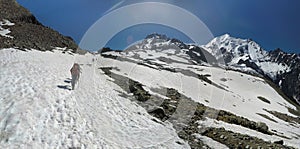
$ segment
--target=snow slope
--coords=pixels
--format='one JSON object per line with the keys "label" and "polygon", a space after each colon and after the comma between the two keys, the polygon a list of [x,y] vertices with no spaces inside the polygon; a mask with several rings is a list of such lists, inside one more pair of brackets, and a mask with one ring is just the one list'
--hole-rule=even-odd
{"label": "snow slope", "polygon": [[[1,49],[0,54],[0,123],[1,135],[0,133],[1,148],[68,148],[72,147],[93,148],[190,148],[183,140],[179,139],[171,124],[167,123],[158,123],[154,121],[152,116],[148,115],[146,111],[138,105],[124,98],[120,97],[116,91],[118,87],[111,82],[107,81],[108,77],[102,74],[98,68],[99,61],[91,61],[95,57],[91,54],[81,55],[64,54],[58,50],[44,52],[32,50],[26,52],[14,49]],[[81,66],[82,70],[82,74],[78,85],[74,91],[70,91],[70,75],[69,70],[74,62],[78,62]]]}
{"label": "snow slope", "polygon": [[[273,141],[283,140],[286,145],[298,147],[300,132],[300,123],[290,123],[276,117],[265,110],[276,111],[287,115],[296,118],[288,109],[298,110],[294,106],[281,97],[274,89],[261,78],[234,71],[229,71],[216,67],[202,66],[181,62],[176,55],[172,55],[172,49],[165,52],[152,52],[151,61],[144,61],[148,55],[136,58],[127,54],[112,52],[107,52],[119,57],[114,59],[91,54],[79,55],[68,52],[63,53],[61,48],[55,48],[57,50],[44,52],[32,50],[26,52],[14,49],[0,49],[0,126],[1,132],[0,136],[1,148],[67,148],[71,147],[94,148],[190,148],[186,142],[180,139],[172,125],[169,121],[162,122],[148,114],[146,110],[136,103],[119,95],[125,91],[115,84],[112,78],[105,75],[99,67],[113,67],[112,72],[142,83],[144,88],[152,94],[158,94],[163,97],[167,96],[162,92],[155,92],[154,88],[174,88],[180,93],[197,102],[216,109],[230,112],[256,122],[266,123],[272,133],[277,134],[272,136],[237,125],[211,120],[197,122],[199,126],[219,128],[223,127],[227,130],[260,138],[266,141]],[[74,62],[78,62],[82,68],[82,74],[78,85],[74,91],[70,91],[70,75],[69,70]],[[223,144],[195,132],[195,136],[211,147],[227,148]],[[180,103],[176,110],[179,114],[171,117],[186,120],[194,113],[185,113],[184,103]],[[199,79],[197,75],[203,75],[213,82],[211,84]],[[170,57],[173,61],[166,62],[160,59],[161,55]],[[257,97],[265,97],[271,103],[266,103]],[[275,122],[258,114],[266,115],[277,122]]]}
{"label": "snow slope", "polygon": [[[265,110],[276,111],[297,118],[297,116],[289,112],[288,108],[297,110],[295,106],[289,103],[272,88],[264,79],[239,72],[233,71],[229,71],[216,67],[202,66],[173,61],[169,63],[165,63],[153,56],[146,57],[134,59],[131,55],[113,52],[106,53],[119,56],[115,59],[106,58],[102,60],[102,66],[116,68],[116,70],[112,70],[114,73],[125,76],[142,83],[145,88],[161,88],[159,87],[173,88],[177,90],[182,94],[197,102],[204,104],[209,107],[230,112],[256,122],[262,122],[267,124],[272,132],[276,134],[285,136],[291,139],[273,136],[267,137],[268,136],[256,131],[248,131],[248,129],[229,129],[242,134],[248,134],[251,136],[260,138],[266,141],[278,141],[278,139],[282,139],[288,145],[297,147],[299,143],[300,127],[298,123],[292,124],[276,117]],[[197,74],[202,75],[206,75],[214,84],[210,84],[202,80],[198,79]],[[263,97],[270,101],[270,103],[266,103],[258,98]],[[265,115],[277,121],[273,121],[261,116],[261,114]],[[169,71],[163,68],[173,68],[176,72]],[[170,59],[175,59],[171,57],[178,57],[175,55],[169,55]],[[161,52],[156,56],[160,56],[165,52]],[[224,127],[221,122],[218,126]],[[150,65],[148,59],[152,59]],[[176,109],[180,111],[186,109]],[[210,126],[207,122],[205,126]],[[143,62],[143,66],[139,64]],[[236,126],[237,128],[242,126]]]}

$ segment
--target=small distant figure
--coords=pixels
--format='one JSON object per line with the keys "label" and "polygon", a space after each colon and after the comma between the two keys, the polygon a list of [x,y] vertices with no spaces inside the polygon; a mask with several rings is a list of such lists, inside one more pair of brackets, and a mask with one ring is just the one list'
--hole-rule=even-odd
{"label": "small distant figure", "polygon": [[97,60],[97,58],[92,58],[92,62],[98,61]]}
{"label": "small distant figure", "polygon": [[74,63],[73,66],[70,71],[71,73],[72,78],[71,82],[72,86],[72,90],[74,90],[76,82],[77,83],[78,82],[80,75],[81,72],[80,67],[78,63]]}

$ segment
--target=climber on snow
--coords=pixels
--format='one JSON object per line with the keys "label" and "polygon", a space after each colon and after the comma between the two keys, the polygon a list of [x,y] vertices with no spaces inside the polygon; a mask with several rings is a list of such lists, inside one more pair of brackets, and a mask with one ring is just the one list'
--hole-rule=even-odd
{"label": "climber on snow", "polygon": [[71,73],[72,78],[71,82],[72,86],[72,90],[74,90],[76,82],[77,83],[78,82],[80,75],[81,72],[80,67],[78,63],[74,63],[73,66],[70,71]]}

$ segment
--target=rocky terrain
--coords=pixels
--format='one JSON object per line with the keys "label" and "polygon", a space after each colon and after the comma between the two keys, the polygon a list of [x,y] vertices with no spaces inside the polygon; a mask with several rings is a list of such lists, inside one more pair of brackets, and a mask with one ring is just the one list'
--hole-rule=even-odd
{"label": "rocky terrain", "polygon": [[[265,123],[259,122],[255,122],[243,117],[238,116],[232,113],[221,110],[222,111],[203,105],[205,104],[198,103],[189,98],[184,95],[180,94],[176,89],[171,88],[163,89],[167,91],[166,93],[166,99],[162,99],[160,96],[151,95],[148,91],[144,90],[142,84],[129,78],[110,72],[115,68],[109,67],[103,67],[99,68],[108,76],[114,79],[114,82],[127,92],[128,94],[132,94],[132,97],[125,94],[121,95],[139,104],[145,108],[150,114],[159,119],[163,121],[171,121],[175,128],[181,128],[177,125],[184,125],[184,129],[178,129],[178,136],[187,141],[191,147],[195,149],[206,148],[210,148],[208,144],[203,143],[200,139],[197,138],[197,133],[206,136],[224,144],[230,148],[292,148],[294,147],[284,146],[282,140],[271,142],[265,141],[256,137],[251,136],[226,130],[223,128],[206,127],[202,128],[196,124],[200,121],[204,121],[210,118],[214,119],[228,123],[242,126],[265,134],[272,135],[277,135],[271,132],[269,127]],[[184,102],[187,110],[193,105],[197,105],[193,116],[192,116],[190,121],[184,121],[184,124],[178,122],[177,118],[172,120],[171,116],[176,112],[179,102]],[[292,121],[300,124],[300,118],[297,118]],[[287,119],[293,118],[286,115],[280,118]],[[156,91],[163,93],[161,89],[156,89]],[[163,100],[163,103],[158,102]]]}
{"label": "rocky terrain", "polygon": [[10,26],[2,25],[1,28],[10,30],[9,36],[11,37],[0,36],[0,48],[9,48],[14,47],[20,49],[35,49],[43,51],[55,49],[53,48],[58,47],[72,49],[73,52],[76,52],[77,46],[71,37],[67,37],[62,35],[58,32],[53,30],[52,29],[41,24],[28,10],[21,6],[14,0],[0,0],[0,22],[8,21],[14,24]]}
{"label": "rocky terrain", "polygon": [[277,84],[284,93],[290,97],[288,98],[295,99],[300,105],[300,55],[295,54],[291,54],[281,51],[283,50],[278,49],[273,51],[272,50],[269,54],[271,57],[272,61],[276,62],[277,63],[282,63],[290,67],[291,70],[278,76],[275,80],[273,80],[275,84]]}

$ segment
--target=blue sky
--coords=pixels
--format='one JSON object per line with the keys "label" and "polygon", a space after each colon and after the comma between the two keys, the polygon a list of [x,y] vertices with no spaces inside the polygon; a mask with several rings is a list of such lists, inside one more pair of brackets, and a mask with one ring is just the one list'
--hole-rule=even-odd
{"label": "blue sky", "polygon": [[[45,26],[49,26],[65,35],[71,36],[78,44],[89,27],[102,17],[108,14],[110,10],[115,10],[124,6],[140,2],[161,2],[175,5],[187,10],[191,13],[199,18],[210,30],[214,36],[219,36],[228,33],[232,36],[242,38],[250,38],[259,43],[265,50],[272,50],[278,48],[288,52],[300,53],[300,0],[253,0],[251,1],[237,0],[173,0],[94,0],[16,0],[22,5],[30,10]],[[121,49],[136,41],[143,39],[146,35],[155,32],[166,34],[170,37],[175,37],[186,42],[192,42],[184,33],[169,27],[157,24],[139,24],[125,29],[116,34],[106,45],[116,49]],[[101,34],[98,39],[101,40]],[[194,30],[198,30],[195,26]],[[182,19],[178,18],[179,22]]]}

